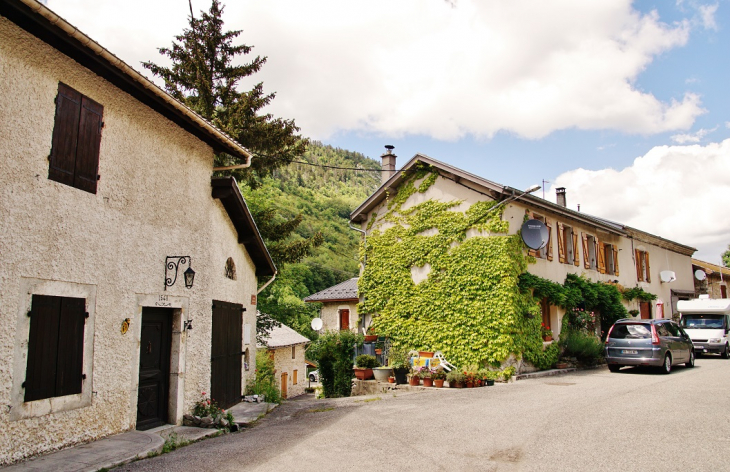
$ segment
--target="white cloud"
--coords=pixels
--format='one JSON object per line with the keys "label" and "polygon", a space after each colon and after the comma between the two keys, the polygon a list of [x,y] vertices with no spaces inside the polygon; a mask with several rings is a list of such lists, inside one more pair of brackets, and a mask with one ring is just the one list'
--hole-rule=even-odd
{"label": "white cloud", "polygon": [[[666,25],[655,12],[642,14],[633,9],[630,0],[608,0],[592,2],[577,0],[495,2],[426,0],[347,2],[339,0],[272,0],[227,3],[224,18],[227,28],[244,30],[240,41],[255,45],[254,54],[268,55],[269,61],[248,85],[263,80],[266,90],[278,92],[269,112],[296,120],[305,134],[321,140],[339,131],[372,131],[392,136],[423,134],[440,139],[457,139],[469,134],[487,138],[502,130],[527,138],[539,138],[559,129],[610,129],[642,135],[690,128],[702,110],[699,96],[690,92],[665,102],[634,86],[635,79],[657,55],[687,43],[691,27],[688,21]],[[124,2],[101,2],[89,0],[49,0],[49,6],[136,68],[144,60],[162,61],[155,48],[167,45],[186,26],[187,2],[128,0]],[[195,0],[195,11],[209,7],[209,1]]]}
{"label": "white cloud", "polygon": [[669,138],[674,142],[678,144],[698,143],[707,135],[717,130],[719,128],[717,127],[710,129],[701,129],[694,133],[685,133],[673,135]]}
{"label": "white cloud", "polygon": [[718,264],[720,255],[730,243],[730,218],[726,217],[727,197],[730,193],[730,138],[719,143],[685,146],[657,146],[643,156],[636,158],[632,166],[620,170],[606,169],[595,171],[579,169],[564,173],[555,179],[551,193],[553,196],[555,187],[566,187],[569,207],[575,209],[579,203],[582,212],[612,220],[699,249],[694,257]]}
{"label": "white cloud", "polygon": [[715,14],[718,8],[718,4],[714,4],[710,5],[701,5],[697,7],[698,9],[703,27],[706,29],[718,30],[717,24],[715,20]]}

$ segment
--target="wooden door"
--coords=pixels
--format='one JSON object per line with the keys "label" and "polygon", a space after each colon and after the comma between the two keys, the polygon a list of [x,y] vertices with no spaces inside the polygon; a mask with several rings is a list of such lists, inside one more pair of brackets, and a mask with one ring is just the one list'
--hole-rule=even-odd
{"label": "wooden door", "polygon": [[640,302],[639,307],[640,305],[640,318],[643,319],[651,319],[651,306],[649,302]]}
{"label": "wooden door", "polygon": [[725,285],[721,285],[720,287],[721,293],[721,298],[724,299],[728,298],[727,295],[727,288]]}
{"label": "wooden door", "polygon": [[212,315],[211,368],[211,398],[222,408],[228,408],[239,403],[241,399],[242,353],[242,305],[218,301],[214,301]]}
{"label": "wooden door", "polygon": [[339,311],[340,317],[340,330],[349,330],[349,317],[350,313],[349,309],[343,309]]}
{"label": "wooden door", "polygon": [[284,400],[285,399],[287,398],[288,386],[288,373],[284,371],[281,375],[281,396]]}
{"label": "wooden door", "polygon": [[168,424],[169,385],[171,331],[172,321],[172,310],[163,308],[143,308],[141,334],[137,418],[137,430],[144,430]]}

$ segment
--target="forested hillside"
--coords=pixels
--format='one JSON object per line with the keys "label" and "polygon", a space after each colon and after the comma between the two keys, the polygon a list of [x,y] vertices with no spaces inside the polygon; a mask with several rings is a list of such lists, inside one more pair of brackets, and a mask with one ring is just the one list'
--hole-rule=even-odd
{"label": "forested hillside", "polygon": [[[371,171],[380,169],[380,163],[361,154],[333,147],[317,142],[311,142],[302,160],[314,165],[293,163],[285,167],[275,170],[272,176],[264,178],[262,186],[254,190],[242,185],[242,191],[253,214],[273,207],[281,220],[302,215],[302,222],[291,236],[291,240],[308,238],[320,231],[324,241],[312,254],[299,263],[286,264],[279,268],[279,274],[274,283],[259,295],[258,309],[285,323],[305,335],[312,336],[309,326],[310,320],[318,314],[318,306],[300,301],[304,297],[352,277],[358,274],[357,250],[361,234],[347,227],[350,212],[367,198],[380,185],[380,173]],[[367,171],[335,169],[322,166],[371,169]]]}

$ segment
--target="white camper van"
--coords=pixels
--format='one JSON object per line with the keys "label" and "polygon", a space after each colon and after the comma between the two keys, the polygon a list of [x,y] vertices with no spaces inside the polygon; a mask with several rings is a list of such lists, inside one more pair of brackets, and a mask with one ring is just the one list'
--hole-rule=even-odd
{"label": "white camper van", "polygon": [[717,353],[726,359],[730,356],[730,344],[728,340],[728,331],[730,331],[730,299],[717,299],[702,298],[677,302],[677,308],[681,315],[680,324],[689,335],[692,340],[696,354],[709,353]]}

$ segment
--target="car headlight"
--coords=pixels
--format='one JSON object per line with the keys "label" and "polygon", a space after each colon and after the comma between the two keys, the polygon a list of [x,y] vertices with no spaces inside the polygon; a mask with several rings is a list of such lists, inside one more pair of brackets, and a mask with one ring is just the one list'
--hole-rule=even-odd
{"label": "car headlight", "polygon": [[712,338],[708,340],[710,341],[708,342],[713,343],[719,343],[721,342],[721,338]]}

